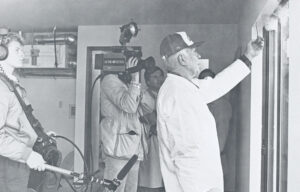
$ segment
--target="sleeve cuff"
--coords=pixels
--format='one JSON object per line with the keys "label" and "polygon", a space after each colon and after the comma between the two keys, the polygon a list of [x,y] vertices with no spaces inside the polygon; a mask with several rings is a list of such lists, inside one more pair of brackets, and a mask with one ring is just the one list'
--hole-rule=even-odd
{"label": "sleeve cuff", "polygon": [[130,86],[135,87],[139,89],[141,88],[141,84],[139,83],[130,82]]}
{"label": "sleeve cuff", "polygon": [[251,69],[252,63],[245,55],[242,55],[239,59],[244,63],[246,64],[249,69]]}
{"label": "sleeve cuff", "polygon": [[135,100],[138,102],[140,101],[141,89],[141,84],[139,83],[133,83],[131,82],[129,86],[129,92],[130,92],[132,97],[137,99]]}
{"label": "sleeve cuff", "polygon": [[130,83],[129,88],[129,90],[133,93],[137,95],[140,95],[141,91],[141,84],[134,83]]}
{"label": "sleeve cuff", "polygon": [[22,159],[26,161],[27,161],[27,160],[29,157],[32,151],[32,149],[27,147],[26,149],[25,147],[23,154],[22,155]]}

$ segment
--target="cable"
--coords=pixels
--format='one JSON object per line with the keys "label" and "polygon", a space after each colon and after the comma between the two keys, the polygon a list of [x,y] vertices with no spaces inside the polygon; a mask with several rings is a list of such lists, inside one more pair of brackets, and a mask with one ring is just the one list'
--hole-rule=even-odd
{"label": "cable", "polygon": [[[90,105],[89,105],[91,108],[92,104],[93,94],[96,82],[102,77],[102,74],[101,74],[97,76],[94,81],[91,88],[90,101]],[[90,148],[89,152],[90,151],[89,155],[90,153],[91,167],[92,171],[93,169],[93,153],[92,144],[90,140],[89,144]],[[91,184],[90,191],[92,192],[93,188],[93,184]],[[91,111],[91,115],[90,115],[92,118],[92,108]]]}
{"label": "cable", "polygon": [[77,191],[70,182],[63,174],[62,177],[62,178],[67,182],[71,189],[75,192],[77,192]]}
{"label": "cable", "polygon": [[[91,108],[92,104],[93,94],[96,82],[102,77],[102,74],[101,74],[97,76],[94,81],[91,88],[90,98],[89,102],[90,101],[89,107],[90,106]],[[91,149],[90,151],[90,155],[92,163],[92,167],[93,165],[93,153],[91,141],[89,144]],[[91,109],[91,115],[90,115],[92,118],[92,111]],[[92,169],[93,171],[93,168]]]}
{"label": "cable", "polygon": [[94,81],[92,86],[91,89],[91,99],[93,97],[93,93],[95,85],[98,79],[99,80],[102,76],[102,74],[101,74],[99,75],[98,75]]}
{"label": "cable", "polygon": [[[101,74],[97,76],[92,85],[91,89],[91,93],[90,96],[91,94],[90,98],[91,96],[90,101],[90,105],[89,105],[91,108],[92,104],[93,94],[96,82],[102,77],[102,74]],[[91,164],[92,168],[93,171],[93,153],[91,141],[90,142],[89,144],[91,149],[90,152],[91,162],[92,160]],[[90,115],[92,118],[92,108],[91,111],[91,115]]]}
{"label": "cable", "polygon": [[[87,172],[88,175],[90,172],[88,168],[87,164],[83,155],[83,154],[79,148],[74,142],[67,138],[63,136],[59,135],[54,135],[53,137],[57,138],[61,138],[64,139],[73,145],[79,153],[84,163],[85,168]],[[88,183],[87,182],[85,192],[87,191],[88,187]]]}
{"label": "cable", "polygon": [[83,154],[79,148],[74,142],[67,138],[63,136],[59,135],[54,135],[53,137],[57,138],[61,138],[64,139],[70,143],[76,148],[84,162],[84,165],[88,173],[89,173],[89,168],[88,170],[87,164],[84,158]]}
{"label": "cable", "polygon": [[[79,153],[84,163],[84,166],[88,174],[90,173],[88,166],[83,154],[79,148],[74,142],[67,138],[63,136],[59,135],[53,135],[53,137],[58,138],[64,139],[65,140],[72,144],[76,149]],[[100,75],[102,74],[98,75],[96,79],[94,80],[91,90],[91,97],[90,101],[92,101],[93,93],[94,88],[96,83],[98,79],[100,79],[102,75]],[[73,187],[71,183],[69,183],[65,177],[63,177],[68,183],[74,192],[76,192],[75,188]],[[93,157],[92,150],[90,150],[90,154],[93,159]],[[88,188],[88,184],[86,184],[85,192],[86,192]],[[90,142],[90,146],[91,148],[91,144]],[[92,187],[91,188],[92,190]]]}

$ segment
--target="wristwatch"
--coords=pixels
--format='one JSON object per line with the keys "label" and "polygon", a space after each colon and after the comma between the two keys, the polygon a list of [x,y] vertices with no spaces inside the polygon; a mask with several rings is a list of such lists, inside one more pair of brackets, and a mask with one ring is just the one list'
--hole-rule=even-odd
{"label": "wristwatch", "polygon": [[251,69],[252,63],[245,55],[242,55],[239,59],[242,61]]}

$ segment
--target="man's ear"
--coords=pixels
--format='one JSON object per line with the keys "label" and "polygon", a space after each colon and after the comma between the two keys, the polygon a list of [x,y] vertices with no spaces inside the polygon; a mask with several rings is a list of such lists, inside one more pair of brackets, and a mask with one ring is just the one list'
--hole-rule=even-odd
{"label": "man's ear", "polygon": [[185,66],[186,65],[185,58],[183,54],[178,54],[177,57],[177,61],[180,65]]}

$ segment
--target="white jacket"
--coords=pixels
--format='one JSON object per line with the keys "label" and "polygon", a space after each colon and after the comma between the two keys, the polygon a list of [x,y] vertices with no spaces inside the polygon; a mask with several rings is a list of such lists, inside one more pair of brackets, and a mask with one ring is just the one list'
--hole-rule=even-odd
{"label": "white jacket", "polygon": [[139,160],[143,159],[145,153],[147,153],[147,144],[144,138],[144,125],[138,120],[141,113],[139,108],[141,91],[139,86],[132,84],[132,83],[128,86],[121,81],[116,74],[107,74],[101,82],[100,102],[101,106],[101,114],[103,118],[100,125],[101,137],[101,141],[103,145],[103,150],[106,155],[120,159],[129,159],[135,154],[139,155]]}
{"label": "white jacket", "polygon": [[223,191],[223,176],[215,120],[208,108],[207,103],[214,101],[225,94],[235,86],[245,77],[250,73],[249,69],[242,61],[238,60],[217,75],[214,79],[206,80],[200,80],[196,79],[191,81],[177,75],[169,74],[166,79],[159,92],[157,103],[157,107],[158,119],[157,126],[160,154],[161,169],[164,181],[166,192],[207,192],[212,189]]}
{"label": "white jacket", "polygon": [[[16,161],[22,162],[26,162],[29,156],[32,151],[32,148],[37,138],[36,134],[29,122],[17,98],[14,93],[7,86],[4,81],[0,79],[0,155]],[[22,89],[18,86],[17,89],[24,100],[26,101],[25,95],[22,93]]]}

